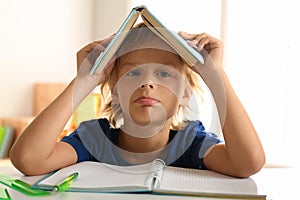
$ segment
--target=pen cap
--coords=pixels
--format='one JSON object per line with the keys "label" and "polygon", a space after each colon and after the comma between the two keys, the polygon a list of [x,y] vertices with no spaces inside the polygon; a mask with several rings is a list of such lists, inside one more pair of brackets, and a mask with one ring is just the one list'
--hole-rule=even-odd
{"label": "pen cap", "polygon": [[65,191],[68,190],[72,182],[77,178],[79,174],[77,172],[75,173],[74,173],[69,176],[63,180],[58,184],[55,186],[55,190],[59,192]]}

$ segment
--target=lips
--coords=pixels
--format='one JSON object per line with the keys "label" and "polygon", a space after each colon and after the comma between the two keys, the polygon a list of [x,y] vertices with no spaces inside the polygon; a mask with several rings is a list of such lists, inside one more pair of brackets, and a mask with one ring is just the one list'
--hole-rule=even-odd
{"label": "lips", "polygon": [[142,105],[149,106],[159,103],[159,100],[149,97],[141,97],[137,99],[136,98],[135,102]]}

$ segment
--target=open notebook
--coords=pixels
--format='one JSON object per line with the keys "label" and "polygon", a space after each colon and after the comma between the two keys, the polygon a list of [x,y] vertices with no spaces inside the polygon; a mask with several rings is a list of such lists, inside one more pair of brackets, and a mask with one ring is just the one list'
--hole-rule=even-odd
{"label": "open notebook", "polygon": [[162,194],[185,195],[211,197],[234,198],[266,199],[266,195],[262,194],[258,188],[254,180],[250,178],[240,179],[220,174],[212,171],[180,168],[168,166],[165,166],[162,160],[157,159],[150,163],[131,166],[118,166],[95,162],[86,161],[61,169],[54,173],[46,176],[33,185],[33,187],[48,190],[53,190],[56,184],[74,172],[78,172],[79,176],[71,185],[68,191],[87,192],[111,192],[115,193],[142,192],[147,192],[155,194]]}

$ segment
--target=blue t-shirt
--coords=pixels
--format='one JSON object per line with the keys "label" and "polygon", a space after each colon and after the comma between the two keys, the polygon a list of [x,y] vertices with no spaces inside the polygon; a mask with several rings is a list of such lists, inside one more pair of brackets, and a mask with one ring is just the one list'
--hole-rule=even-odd
{"label": "blue t-shirt", "polygon": [[[77,162],[88,161],[93,161],[102,162],[115,165],[123,165],[121,166],[132,165],[124,157],[125,154],[136,156],[135,155],[135,153],[125,151],[118,147],[118,140],[120,129],[115,129],[111,127],[107,119],[97,119],[93,120],[82,122],[78,128],[71,134],[63,138],[62,141],[70,144],[76,151],[78,158]],[[170,129],[169,139],[168,143],[156,156],[164,161],[167,165],[186,168],[205,169],[206,168],[203,162],[203,158],[207,150],[212,146],[218,143],[222,142],[214,133],[206,132],[203,124],[197,120],[195,121],[191,121],[188,126],[181,130],[175,131]],[[140,154],[136,154],[138,157],[147,157]]]}

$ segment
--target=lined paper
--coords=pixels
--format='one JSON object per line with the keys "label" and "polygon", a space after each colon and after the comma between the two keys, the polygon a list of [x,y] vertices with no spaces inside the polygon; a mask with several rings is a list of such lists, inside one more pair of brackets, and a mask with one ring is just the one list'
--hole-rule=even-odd
{"label": "lined paper", "polygon": [[72,173],[76,172],[80,173],[79,174],[78,178],[72,183],[71,188],[89,188],[112,187],[117,187],[135,185],[145,186],[144,184],[147,176],[150,170],[151,164],[147,164],[136,166],[118,166],[98,163],[96,162],[91,162],[82,162],[62,169],[55,173],[55,174],[40,182],[39,185],[55,185]]}
{"label": "lined paper", "polygon": [[165,190],[175,190],[195,192],[215,193],[245,194],[257,194],[258,190],[255,182],[251,178],[247,178],[241,179],[228,176],[211,171],[207,170],[197,170],[187,169],[181,168],[169,167],[164,169],[160,189]]}

